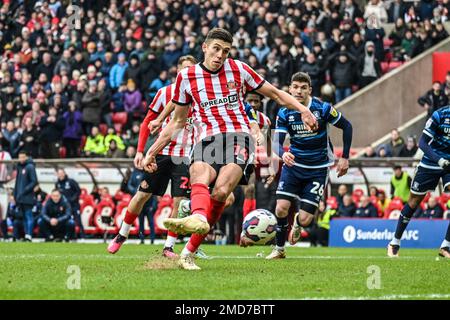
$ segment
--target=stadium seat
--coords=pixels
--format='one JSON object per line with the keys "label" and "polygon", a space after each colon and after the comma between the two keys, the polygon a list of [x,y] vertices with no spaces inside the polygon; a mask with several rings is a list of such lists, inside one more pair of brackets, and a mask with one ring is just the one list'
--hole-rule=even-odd
{"label": "stadium seat", "polygon": [[448,209],[447,208],[447,204],[450,199],[450,194],[442,193],[440,197],[439,196],[438,201],[444,210]]}
{"label": "stadium seat", "polygon": [[388,71],[386,72],[389,72],[401,66],[403,63],[399,61],[391,61],[389,64]]}
{"label": "stadium seat", "polygon": [[113,123],[115,124],[119,124],[124,125],[127,123],[128,119],[128,113],[126,112],[115,112],[117,113],[113,113],[112,118]]}
{"label": "stadium seat", "polygon": [[[394,198],[390,203],[386,209],[384,214],[384,218],[391,219],[397,219],[403,207],[403,203],[400,199],[396,198]],[[396,212],[397,210],[398,214],[393,212]]]}
{"label": "stadium seat", "polygon": [[388,48],[390,48],[392,45],[394,41],[388,38],[384,38],[383,41],[383,45],[385,49]]}
{"label": "stadium seat", "polygon": [[425,196],[421,203],[420,204],[421,209],[424,210],[426,209],[426,206],[428,201],[431,196],[431,194],[429,191]]}
{"label": "stadium seat", "polygon": [[85,146],[87,138],[87,136],[86,135],[82,135],[81,138],[80,145],[80,149],[83,150]]}
{"label": "stadium seat", "polygon": [[326,203],[329,208],[336,210],[338,207],[338,202],[336,197],[335,196],[331,196],[327,198]]}
{"label": "stadium seat", "polygon": [[384,62],[384,61],[380,63],[381,67],[382,73],[385,74],[388,72],[389,67],[389,63],[388,62]]}
{"label": "stadium seat", "polygon": [[62,158],[66,158],[67,151],[65,147],[63,146],[59,148],[59,157]]}
{"label": "stadium seat", "polygon": [[124,195],[124,192],[120,190],[117,190],[117,191],[114,196],[113,199],[113,200],[117,202],[121,201]]}

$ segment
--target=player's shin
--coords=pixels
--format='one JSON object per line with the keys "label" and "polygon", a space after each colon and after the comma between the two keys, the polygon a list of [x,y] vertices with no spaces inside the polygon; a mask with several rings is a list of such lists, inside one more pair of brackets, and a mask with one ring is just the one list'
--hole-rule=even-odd
{"label": "player's shin", "polygon": [[409,222],[415,211],[415,209],[411,208],[409,204],[407,202],[403,208],[400,215],[396,229],[395,234],[395,235],[391,242],[391,245],[400,245],[400,240],[403,234],[406,229]]}
{"label": "player's shin", "polygon": [[286,217],[277,217],[276,239],[276,249],[280,250],[284,250],[284,248],[286,240],[287,231],[288,227],[288,218]]}
{"label": "player's shin", "polygon": [[198,183],[194,183],[191,187],[191,207],[192,215],[198,215],[202,216],[205,221],[210,216],[211,208],[211,201],[208,187],[206,184]]}
{"label": "player's shin", "polygon": [[129,211],[129,209],[127,209],[124,220],[123,221],[120,229],[119,234],[127,238],[129,234],[131,227],[134,222],[139,215]]}

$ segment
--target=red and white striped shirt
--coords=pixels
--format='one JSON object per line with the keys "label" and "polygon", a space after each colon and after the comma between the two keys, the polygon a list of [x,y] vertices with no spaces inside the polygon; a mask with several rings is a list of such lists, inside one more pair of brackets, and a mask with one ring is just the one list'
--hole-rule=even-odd
{"label": "red and white striped shirt", "polygon": [[[192,108],[189,113],[187,122],[183,130],[175,134],[171,141],[160,153],[161,155],[165,155],[181,157],[185,157],[189,156],[193,144],[194,136],[192,120]],[[156,95],[149,107],[153,112],[157,113],[161,113],[163,110],[172,99],[175,86],[172,84],[164,87],[159,90]],[[165,127],[166,127],[173,115],[173,111],[164,121],[161,127],[161,131]]]}
{"label": "red and white striped shirt", "polygon": [[195,122],[199,124],[195,127],[195,137],[197,142],[209,136],[227,132],[241,132],[250,133],[249,120],[245,112],[244,99],[244,95],[245,91],[251,91],[260,88],[265,80],[246,64],[240,61],[231,59],[227,59],[219,70],[212,72],[208,70],[201,64],[194,65],[179,72],[176,79],[173,100],[173,102],[179,105],[192,105],[194,112]]}
{"label": "red and white striped shirt", "polygon": [[268,116],[264,114],[264,113],[257,110],[255,110],[257,117],[257,122],[261,130],[264,129],[269,129],[271,125],[271,122]]}

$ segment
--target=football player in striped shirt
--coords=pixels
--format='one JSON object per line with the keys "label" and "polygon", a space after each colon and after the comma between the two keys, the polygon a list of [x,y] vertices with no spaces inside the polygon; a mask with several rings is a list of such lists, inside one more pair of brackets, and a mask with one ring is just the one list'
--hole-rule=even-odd
{"label": "football player in striped shirt", "polygon": [[[141,212],[145,204],[150,198],[152,194],[159,196],[164,195],[170,181],[171,183],[171,194],[174,200],[173,205],[172,217],[176,217],[179,203],[183,199],[187,199],[190,191],[189,184],[189,160],[188,156],[191,150],[193,143],[193,126],[191,113],[188,113],[185,124],[181,130],[171,137],[170,142],[156,157],[158,166],[158,171],[151,173],[145,171],[138,191],[129,203],[124,220],[121,226],[119,233],[108,246],[108,251],[113,254],[117,252],[128,237],[131,226]],[[175,86],[172,84],[160,89],[151,103],[147,114],[140,128],[138,147],[134,162],[135,167],[142,169],[143,152],[150,133],[149,124],[152,120],[156,119],[165,109],[170,109],[170,102],[172,99]],[[169,258],[175,258],[178,256],[172,251],[177,238],[177,234],[169,230],[163,251],[163,255]],[[178,71],[196,64],[197,62],[194,57],[188,55],[180,57],[178,64]],[[170,117],[167,117],[162,125],[162,129],[169,123]]]}
{"label": "football player in striped shirt", "polygon": [[[232,36],[226,29],[214,28],[208,34],[202,46],[204,61],[181,71],[177,76],[172,102],[175,106],[174,116],[149,150],[144,161],[144,168],[150,172],[157,171],[156,155],[169,143],[174,132],[182,128],[192,107],[195,119],[200,126],[195,128],[196,143],[191,153],[190,180],[191,178],[191,201],[192,215],[182,219],[166,219],[164,223],[168,229],[177,233],[189,233],[193,234],[180,255],[180,267],[189,270],[200,270],[194,260],[194,254],[210,229],[219,219],[224,209],[226,199],[239,183],[247,166],[253,162],[253,139],[250,134],[250,125],[244,109],[244,92],[255,90],[279,103],[300,112],[306,127],[316,130],[317,120],[307,108],[287,93],[276,88],[266,81],[245,63],[228,58],[233,40]],[[209,190],[210,183],[214,185],[211,196]]]}

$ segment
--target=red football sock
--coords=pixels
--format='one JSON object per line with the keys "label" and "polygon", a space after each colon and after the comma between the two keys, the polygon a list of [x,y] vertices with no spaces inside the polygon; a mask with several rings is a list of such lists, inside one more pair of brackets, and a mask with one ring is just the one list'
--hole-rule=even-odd
{"label": "red football sock", "polygon": [[245,199],[243,205],[243,218],[245,218],[247,214],[256,209],[256,199]]}
{"label": "red football sock", "polygon": [[191,184],[191,206],[192,214],[200,214],[208,219],[211,211],[210,198],[209,190],[207,185],[199,183]]}
{"label": "red football sock", "polygon": [[135,221],[138,216],[138,214],[135,214],[131,212],[127,209],[125,217],[123,221],[128,224],[131,225]]}
{"label": "red football sock", "polygon": [[171,231],[168,231],[167,235],[171,237],[177,238],[179,236],[177,234]]}
{"label": "red football sock", "polygon": [[[208,219],[208,222],[211,227],[215,225],[220,218],[224,210],[225,206],[225,202],[221,202],[213,199],[211,197],[211,213]],[[197,251],[198,248],[206,237],[208,235],[206,234],[204,235],[194,234],[190,237],[190,239],[186,247],[189,251],[193,253]]]}

